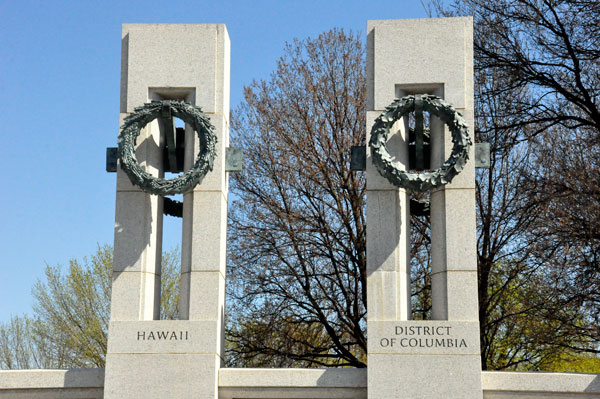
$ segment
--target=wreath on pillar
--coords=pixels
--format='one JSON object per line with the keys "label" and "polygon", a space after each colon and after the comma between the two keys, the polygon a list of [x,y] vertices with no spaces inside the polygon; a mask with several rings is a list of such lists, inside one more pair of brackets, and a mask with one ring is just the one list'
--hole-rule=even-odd
{"label": "wreath on pillar", "polygon": [[455,176],[462,171],[468,159],[469,148],[472,144],[467,125],[462,115],[449,104],[438,97],[433,95],[420,95],[423,109],[438,117],[448,126],[452,136],[453,147],[449,157],[440,168],[433,171],[423,172],[411,172],[400,169],[398,162],[394,162],[386,148],[386,144],[391,127],[403,116],[415,110],[415,96],[411,95],[393,101],[376,120],[371,130],[370,146],[372,155],[372,161],[379,173],[391,183],[398,187],[420,192],[425,192],[445,184],[450,183]]}
{"label": "wreath on pillar", "polygon": [[[187,192],[199,184],[208,172],[212,171],[216,154],[217,137],[214,133],[214,127],[210,122],[207,116],[202,112],[201,108],[182,101],[165,100],[163,101],[154,101],[135,108],[134,112],[125,118],[118,140],[118,157],[122,168],[128,176],[131,182],[149,193],[163,196]],[[171,115],[179,118],[192,126],[198,135],[200,149],[193,167],[181,175],[173,179],[167,179],[155,177],[146,172],[137,161],[135,153],[136,140],[144,126],[163,114],[167,109]]]}

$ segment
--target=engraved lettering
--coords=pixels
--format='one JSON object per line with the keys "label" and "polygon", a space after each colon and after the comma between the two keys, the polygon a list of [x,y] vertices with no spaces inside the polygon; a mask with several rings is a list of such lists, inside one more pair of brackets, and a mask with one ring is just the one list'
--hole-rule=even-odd
{"label": "engraved lettering", "polygon": [[394,331],[395,336],[401,336],[397,338],[383,338],[379,341],[381,347],[422,348],[467,348],[468,345],[465,339],[452,337],[452,326],[436,325],[424,326],[416,325],[408,326],[395,326]]}
{"label": "engraved lettering", "polygon": [[154,331],[137,331],[137,341],[160,340],[185,340],[189,340],[189,331],[185,331],[165,330],[158,330]]}

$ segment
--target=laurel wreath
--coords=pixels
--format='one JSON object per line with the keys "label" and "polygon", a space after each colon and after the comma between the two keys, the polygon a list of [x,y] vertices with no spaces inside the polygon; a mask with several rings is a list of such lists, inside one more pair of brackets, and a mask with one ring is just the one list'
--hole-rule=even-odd
{"label": "laurel wreath", "polygon": [[[149,193],[163,196],[187,192],[199,184],[208,172],[212,171],[216,154],[217,137],[214,133],[214,127],[210,122],[207,116],[202,112],[201,108],[182,101],[166,100],[162,101],[154,101],[135,108],[134,112],[125,118],[118,140],[118,155],[121,167],[126,173],[133,184],[138,186]],[[193,167],[181,175],[173,179],[156,178],[148,173],[138,164],[135,153],[136,140],[144,126],[161,115],[165,107],[169,108],[171,115],[179,118],[191,125],[197,133],[200,150]]]}
{"label": "laurel wreath", "polygon": [[407,113],[414,111],[415,107],[415,96],[411,95],[393,101],[376,120],[371,130],[371,136],[369,144],[371,149],[372,161],[379,173],[395,186],[413,191],[424,192],[451,182],[454,177],[462,171],[469,157],[468,154],[472,141],[470,137],[468,127],[462,115],[448,103],[435,95],[422,95],[423,109],[438,117],[448,126],[452,136],[453,147],[450,156],[438,170],[423,172],[410,172],[400,169],[400,164],[392,159],[386,148],[386,143],[390,130],[394,123]]}

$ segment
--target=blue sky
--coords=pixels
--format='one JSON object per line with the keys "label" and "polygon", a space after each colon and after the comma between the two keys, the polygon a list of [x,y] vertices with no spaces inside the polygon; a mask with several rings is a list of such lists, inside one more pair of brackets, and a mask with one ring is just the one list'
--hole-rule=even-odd
{"label": "blue sky", "polygon": [[[367,20],[427,17],[419,0],[372,1],[225,1],[155,1],[48,1],[0,0],[0,180],[2,184],[0,200],[0,323],[8,320],[11,315],[30,312],[32,302],[31,289],[37,279],[42,278],[45,265],[66,265],[71,258],[79,259],[96,251],[97,244],[113,243],[115,174],[105,173],[105,148],[116,145],[118,130],[121,23],[226,23],[231,41],[231,104],[233,108],[241,101],[243,87],[255,79],[267,78],[274,68],[286,41],[315,36],[336,26],[364,34]],[[171,222],[166,228],[166,246],[175,245],[180,236],[179,225]]]}

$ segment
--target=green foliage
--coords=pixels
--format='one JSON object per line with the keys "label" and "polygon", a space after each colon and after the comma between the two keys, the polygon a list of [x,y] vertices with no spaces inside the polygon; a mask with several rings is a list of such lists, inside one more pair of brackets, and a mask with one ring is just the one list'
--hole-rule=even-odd
{"label": "green foliage", "polygon": [[40,337],[50,344],[51,353],[57,354],[58,367],[103,367],[110,313],[110,302],[112,263],[112,249],[106,245],[98,248],[97,253],[90,258],[85,257],[82,261],[71,259],[65,271],[58,267],[47,266],[45,281],[38,281],[33,290],[35,301],[33,309],[35,316],[32,332],[36,337]]}
{"label": "green foliage", "polygon": [[179,288],[180,278],[180,255],[179,248],[175,248],[165,253],[163,253],[161,265],[161,296],[160,319],[163,320],[174,320],[178,319],[179,309],[179,302],[180,292]]}
{"label": "green foliage", "polygon": [[25,316],[15,316],[7,323],[0,326],[0,368],[5,369],[53,368],[55,367],[55,363],[51,362],[49,358],[45,355],[45,343],[34,337],[32,331],[33,320]]}
{"label": "green foliage", "polygon": [[592,373],[600,373],[600,356],[582,353],[584,354],[567,354],[560,359],[547,365],[546,371],[565,372]]}
{"label": "green foliage", "polygon": [[517,267],[507,262],[493,269],[489,281],[489,294],[490,298],[489,307],[486,311],[488,327],[483,330],[487,334],[483,338],[486,343],[484,347],[488,369],[497,370],[505,369],[518,370],[527,370],[539,368],[547,362],[556,360],[560,356],[558,352],[539,344],[536,338],[543,334],[547,335],[551,332],[552,326],[544,322],[538,317],[533,317],[539,311],[539,302],[535,300],[535,291],[537,287],[533,283],[538,277],[534,273],[528,274],[523,270],[512,272]]}
{"label": "green foliage", "polygon": [[[67,268],[47,265],[44,279],[39,279],[32,290],[35,300],[32,316],[13,317],[10,322],[0,326],[0,369],[52,368],[104,367],[110,314],[110,304],[113,262],[111,245],[99,246],[95,254],[82,260],[71,259]],[[161,319],[177,319],[179,295],[179,249],[173,249],[163,255],[161,274]]]}
{"label": "green foliage", "polygon": [[[256,367],[260,368],[269,367],[314,367],[317,360],[320,367],[338,367],[342,361],[339,355],[328,347],[330,338],[323,323],[299,323],[291,318],[281,321],[281,326],[276,328],[267,320],[246,320],[230,327],[227,332],[227,362],[230,367]],[[357,348],[351,348],[361,354],[360,361],[366,362],[366,353]]]}

